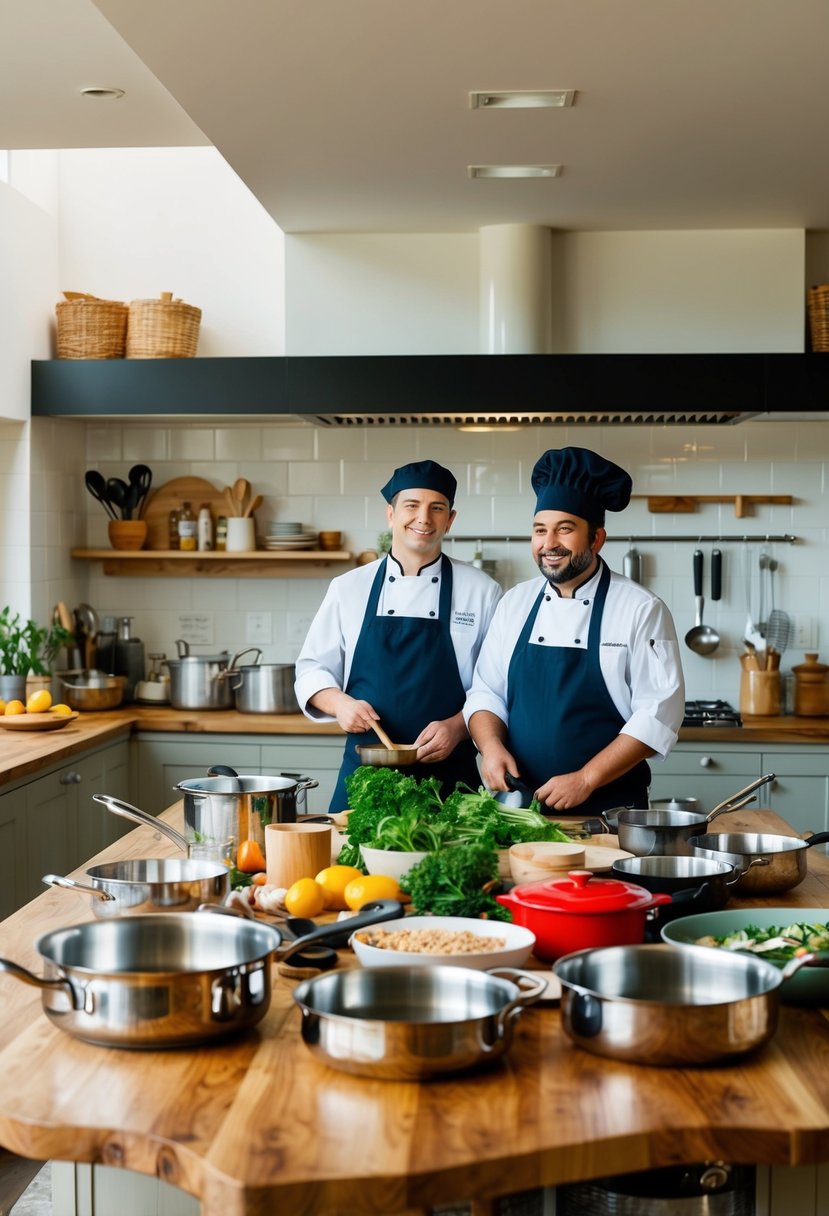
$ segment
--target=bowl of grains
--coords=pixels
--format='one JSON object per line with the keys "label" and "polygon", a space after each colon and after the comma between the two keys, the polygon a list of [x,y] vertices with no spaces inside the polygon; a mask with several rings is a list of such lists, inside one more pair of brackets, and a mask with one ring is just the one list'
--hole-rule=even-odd
{"label": "bowl of grains", "polygon": [[522,926],[499,921],[437,915],[433,916],[411,916],[355,931],[349,942],[362,966],[450,965],[476,969],[488,969],[494,967],[521,967],[529,957],[535,944],[535,935]]}

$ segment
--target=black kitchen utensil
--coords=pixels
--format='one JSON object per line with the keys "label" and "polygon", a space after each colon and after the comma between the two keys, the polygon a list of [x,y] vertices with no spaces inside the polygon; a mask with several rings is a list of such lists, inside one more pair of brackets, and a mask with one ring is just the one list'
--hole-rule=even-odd
{"label": "black kitchen utensil", "polygon": [[136,464],[129,470],[128,477],[130,487],[132,491],[133,509],[136,518],[140,518],[143,505],[152,483],[152,472],[149,467],[143,464]]}
{"label": "black kitchen utensil", "polygon": [[85,474],[85,483],[88,490],[93,497],[102,504],[109,515],[113,520],[118,518],[108,497],[106,481],[101,473],[95,470],[88,470]]}
{"label": "black kitchen utensil", "polygon": [[132,519],[131,510],[129,504],[129,488],[122,478],[109,478],[106,483],[106,492],[109,500],[120,512],[120,519]]}

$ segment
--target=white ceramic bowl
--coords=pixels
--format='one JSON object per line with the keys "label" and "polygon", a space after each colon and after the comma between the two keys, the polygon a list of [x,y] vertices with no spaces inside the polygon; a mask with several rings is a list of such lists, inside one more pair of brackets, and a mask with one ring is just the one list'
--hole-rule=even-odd
{"label": "white ceramic bowl", "polygon": [[539,881],[549,877],[556,877],[583,866],[585,859],[585,849],[583,845],[573,843],[549,842],[530,842],[512,845],[509,851],[509,861],[510,871],[513,881],[518,884]]}
{"label": "white ceramic bowl", "polygon": [[389,876],[398,879],[415,865],[427,856],[427,852],[407,852],[391,850],[385,850],[361,846],[361,852],[367,869],[370,874],[377,874]]}
{"label": "white ceramic bowl", "polygon": [[[536,941],[535,935],[525,927],[501,921],[449,916],[411,916],[398,920],[383,922],[354,933],[349,942],[362,966],[449,965],[475,969],[488,969],[494,967],[521,967],[529,958]],[[379,931],[394,931],[403,929],[415,931],[433,929],[454,932],[469,932],[481,937],[481,953],[431,954],[399,951],[372,946],[359,939]],[[500,938],[505,940],[506,945],[493,949],[487,946],[486,938]]]}

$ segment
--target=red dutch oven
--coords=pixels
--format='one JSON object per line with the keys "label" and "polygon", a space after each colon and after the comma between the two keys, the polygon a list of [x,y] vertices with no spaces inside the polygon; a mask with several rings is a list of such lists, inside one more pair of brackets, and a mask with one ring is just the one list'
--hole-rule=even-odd
{"label": "red dutch oven", "polygon": [[494,898],[511,911],[514,922],[531,930],[537,936],[533,953],[541,960],[552,961],[568,953],[589,948],[643,943],[649,911],[672,902],[672,897],[665,893],[653,893],[640,886],[625,881],[595,877],[590,870],[572,870],[564,877],[518,886]]}

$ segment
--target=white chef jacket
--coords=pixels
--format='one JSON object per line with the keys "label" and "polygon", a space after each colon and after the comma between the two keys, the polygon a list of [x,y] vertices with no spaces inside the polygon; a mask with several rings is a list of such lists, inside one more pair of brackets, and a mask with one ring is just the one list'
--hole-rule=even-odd
{"label": "white chef jacket", "polygon": [[[376,614],[406,617],[438,618],[441,583],[441,556],[414,575],[405,575],[396,559],[389,555],[334,578],[312,623],[297,661],[295,691],[301,710],[310,719],[328,721],[335,720],[307,703],[318,692],[328,687],[346,688],[372,585],[379,566],[385,563],[386,568]],[[453,577],[450,622],[450,635],[464,689],[469,689],[476,658],[502,592],[501,587],[482,571],[466,563],[451,559]]]}
{"label": "white chef jacket", "polygon": [[[621,730],[654,750],[656,758],[664,759],[675,744],[684,714],[684,682],[674,622],[665,604],[646,588],[611,571],[600,634],[600,669],[612,701],[625,722]],[[601,573],[601,563],[594,576],[580,587],[573,598],[565,598],[542,576],[515,586],[502,597],[481,650],[463,712],[467,725],[473,713],[487,709],[509,726],[507,705],[509,664],[524,623],[541,589],[546,588],[531,636],[531,645],[587,648],[590,620]]]}

